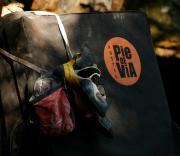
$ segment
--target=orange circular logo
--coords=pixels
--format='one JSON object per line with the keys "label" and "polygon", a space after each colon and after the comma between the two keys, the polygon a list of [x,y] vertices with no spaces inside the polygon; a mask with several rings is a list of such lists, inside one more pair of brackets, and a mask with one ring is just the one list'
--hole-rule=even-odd
{"label": "orange circular logo", "polygon": [[111,76],[119,83],[127,86],[132,85],[137,82],[140,76],[141,72],[141,64],[139,56],[136,50],[132,44],[130,42],[123,38],[119,37],[115,37],[115,38],[110,39],[107,43],[104,50],[104,58],[106,66]]}

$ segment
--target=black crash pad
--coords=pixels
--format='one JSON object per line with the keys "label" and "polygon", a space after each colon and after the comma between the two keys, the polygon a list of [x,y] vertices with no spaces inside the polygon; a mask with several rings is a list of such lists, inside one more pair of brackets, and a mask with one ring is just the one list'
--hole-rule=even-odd
{"label": "black crash pad", "polygon": [[[94,129],[82,118],[76,114],[76,128],[72,133],[61,137],[54,137],[50,139],[54,149],[54,155],[64,155],[62,156],[74,155],[93,156],[91,155],[116,156],[136,156],[170,156],[180,154],[180,147],[178,146],[180,141],[180,131],[178,126],[172,122],[156,59],[151,38],[150,31],[145,13],[133,11],[127,11],[125,12],[90,13],[59,15],[65,28],[73,55],[76,53],[82,53],[86,58],[87,64],[93,63],[97,64],[102,73],[102,77],[98,81],[105,89],[107,100],[109,107],[107,114],[109,118],[113,121],[115,128],[115,135],[114,139],[107,138]],[[68,61],[61,34],[60,34],[56,18],[52,16],[40,16],[27,13],[23,13],[22,17],[11,21],[5,25],[4,34],[4,39],[8,49],[11,53],[40,67],[47,70],[53,71],[55,67]],[[22,102],[25,106],[26,97],[24,95],[26,83],[32,89],[34,82],[38,76],[38,74],[24,66],[14,62],[13,65]],[[12,69],[8,68],[4,76],[2,76],[1,83],[3,83],[5,77]],[[2,96],[2,101],[8,102],[7,98]],[[14,108],[19,108],[17,99]],[[2,105],[7,108],[5,103]],[[16,12],[11,14],[15,16]],[[7,113],[4,118],[8,117]],[[3,87],[0,91],[3,92]]]}

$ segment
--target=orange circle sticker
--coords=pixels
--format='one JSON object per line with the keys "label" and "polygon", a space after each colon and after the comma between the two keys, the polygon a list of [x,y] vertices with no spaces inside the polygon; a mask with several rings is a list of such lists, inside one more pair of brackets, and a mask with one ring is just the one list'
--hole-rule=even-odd
{"label": "orange circle sticker", "polygon": [[104,49],[104,58],[106,66],[111,76],[119,83],[123,85],[129,86],[135,84],[138,80],[140,76],[141,72],[141,64],[139,56],[136,50],[132,44],[130,42],[123,38],[119,37],[115,37],[115,38],[110,39],[107,43]]}

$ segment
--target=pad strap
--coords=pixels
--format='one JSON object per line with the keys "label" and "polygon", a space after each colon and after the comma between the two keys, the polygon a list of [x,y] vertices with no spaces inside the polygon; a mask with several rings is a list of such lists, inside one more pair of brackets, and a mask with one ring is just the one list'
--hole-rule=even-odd
{"label": "pad strap", "polygon": [[65,44],[65,48],[70,60],[73,58],[73,55],[72,55],[68,40],[66,32],[62,22],[60,18],[57,14],[52,13],[43,11],[28,11],[26,12],[34,13],[36,15],[54,15],[56,18],[57,19],[60,32],[62,35],[64,41],[66,45]]}
{"label": "pad strap", "polygon": [[1,53],[11,59],[26,66],[34,70],[39,73],[41,73],[41,68],[40,68],[35,65],[28,62],[13,55],[0,48],[0,53]]}
{"label": "pad strap", "polygon": [[[65,48],[70,60],[73,58],[70,48],[66,32],[64,27],[60,18],[57,14],[52,13],[43,11],[26,11],[28,12],[35,13],[33,14],[40,15],[53,15],[57,18],[59,29],[61,33],[66,45]],[[11,59],[28,67],[34,70],[39,73],[41,73],[41,68],[40,68],[35,65],[28,62],[13,55],[0,48],[0,53],[1,53]]]}

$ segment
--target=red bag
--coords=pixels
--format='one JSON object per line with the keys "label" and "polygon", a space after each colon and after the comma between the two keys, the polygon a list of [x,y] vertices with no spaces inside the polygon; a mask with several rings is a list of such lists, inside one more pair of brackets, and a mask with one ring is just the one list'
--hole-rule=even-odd
{"label": "red bag", "polygon": [[70,105],[68,98],[67,90],[64,79],[61,80],[54,76],[45,72],[45,74],[36,80],[34,88],[34,92],[32,96],[29,101],[34,106],[36,110],[36,112],[39,118],[39,121],[40,127],[43,133],[50,136],[57,136],[61,135],[66,134],[73,131],[75,127],[75,121],[74,114]]}

